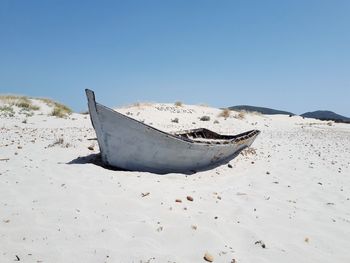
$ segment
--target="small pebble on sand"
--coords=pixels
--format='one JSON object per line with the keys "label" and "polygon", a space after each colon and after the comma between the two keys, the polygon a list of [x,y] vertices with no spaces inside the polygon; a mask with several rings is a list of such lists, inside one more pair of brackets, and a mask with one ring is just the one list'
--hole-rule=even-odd
{"label": "small pebble on sand", "polygon": [[192,202],[194,200],[192,196],[187,196],[187,200]]}

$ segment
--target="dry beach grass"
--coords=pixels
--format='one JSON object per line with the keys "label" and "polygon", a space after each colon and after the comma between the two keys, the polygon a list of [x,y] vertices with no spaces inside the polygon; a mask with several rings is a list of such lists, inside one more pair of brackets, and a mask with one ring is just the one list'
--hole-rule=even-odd
{"label": "dry beach grass", "polygon": [[14,114],[14,110],[13,105],[20,109],[20,111],[25,112],[29,115],[33,115],[33,112],[40,110],[40,106],[37,105],[41,103],[39,102],[44,102],[47,106],[52,107],[51,115],[62,118],[67,117],[73,111],[68,107],[51,99],[45,98],[33,98],[25,96],[9,95],[0,95],[0,112],[6,112],[13,116]]}

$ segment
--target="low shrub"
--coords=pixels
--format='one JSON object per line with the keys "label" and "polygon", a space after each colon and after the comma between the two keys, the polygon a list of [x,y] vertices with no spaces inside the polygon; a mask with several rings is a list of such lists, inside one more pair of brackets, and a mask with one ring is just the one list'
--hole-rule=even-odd
{"label": "low shrub", "polygon": [[239,119],[244,119],[246,114],[244,111],[239,111],[241,112],[237,112],[239,113],[235,115],[234,118]]}
{"label": "low shrub", "polygon": [[9,117],[13,117],[15,113],[12,107],[10,106],[4,105],[6,106],[0,106],[0,116]]}
{"label": "low shrub", "polygon": [[231,112],[229,109],[224,109],[220,112],[219,117],[224,117],[225,119],[229,117]]}
{"label": "low shrub", "polygon": [[210,121],[210,117],[208,116],[203,116],[199,118],[201,119],[199,120],[204,121]]}
{"label": "low shrub", "polygon": [[32,100],[31,102],[27,97],[19,97],[14,103],[14,105],[18,107],[29,111],[31,110],[35,111],[40,109],[41,108],[37,106],[32,104]]}
{"label": "low shrub", "polygon": [[179,119],[177,118],[175,118],[170,120],[172,121],[170,122],[177,123],[179,122]]}

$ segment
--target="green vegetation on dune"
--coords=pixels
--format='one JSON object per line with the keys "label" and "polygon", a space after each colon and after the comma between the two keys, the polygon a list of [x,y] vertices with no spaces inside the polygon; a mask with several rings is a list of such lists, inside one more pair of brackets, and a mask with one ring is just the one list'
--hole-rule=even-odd
{"label": "green vegetation on dune", "polygon": [[29,116],[33,116],[34,112],[40,110],[40,106],[34,105],[31,99],[39,100],[45,103],[49,106],[53,108],[53,109],[50,115],[62,118],[66,117],[73,112],[69,107],[62,104],[47,98],[33,98],[24,96],[8,95],[0,95],[0,101],[4,106],[0,106],[0,116],[6,116],[11,117],[15,115],[15,110],[14,112],[13,106],[20,108],[20,113]]}
{"label": "green vegetation on dune", "polygon": [[53,111],[52,109],[51,115],[54,116],[61,118],[67,117],[68,115],[72,113],[71,109],[70,109],[67,107],[63,105],[62,106],[56,105],[55,104]]}
{"label": "green vegetation on dune", "polygon": [[33,104],[29,97],[22,96],[8,95],[3,95],[5,96],[0,96],[0,101],[1,101],[5,104],[9,105],[10,106],[16,106],[22,109],[24,109],[28,111],[35,111],[40,109],[41,108]]}
{"label": "green vegetation on dune", "polygon": [[0,106],[0,116],[9,117],[15,116],[14,115],[15,113],[12,107],[10,106],[4,105],[6,106]]}
{"label": "green vegetation on dune", "polygon": [[68,115],[72,113],[72,110],[68,107],[67,106],[52,100],[47,98],[40,98],[38,99],[44,102],[49,106],[53,107],[53,109],[50,115],[53,116],[55,116],[61,118],[67,117]]}
{"label": "green vegetation on dune", "polygon": [[295,115],[294,113],[286,111],[279,110],[263,107],[252,106],[246,105],[239,105],[235,106],[229,107],[230,110],[234,110],[238,111],[243,110],[249,112],[257,112],[263,114],[269,114],[271,115],[276,114],[291,115]]}
{"label": "green vegetation on dune", "polygon": [[317,110],[319,111],[307,112],[301,115],[302,117],[319,119],[320,120],[325,120],[339,122],[350,123],[350,118],[343,116],[331,111],[321,110]]}

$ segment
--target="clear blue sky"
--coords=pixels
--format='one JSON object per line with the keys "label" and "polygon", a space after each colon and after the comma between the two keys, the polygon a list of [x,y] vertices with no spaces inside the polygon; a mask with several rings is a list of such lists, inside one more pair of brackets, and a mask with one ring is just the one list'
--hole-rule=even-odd
{"label": "clear blue sky", "polygon": [[311,110],[328,109],[350,117],[350,1],[327,0],[275,0],[209,1],[173,0],[106,1],[0,0],[0,93],[16,93],[33,96],[49,97],[70,105],[75,111],[86,110],[85,87],[96,91],[98,101],[110,106],[117,106],[139,101],[164,102],[182,101],[190,104],[205,103],[217,107],[245,104],[264,106],[292,111],[298,114]]}

